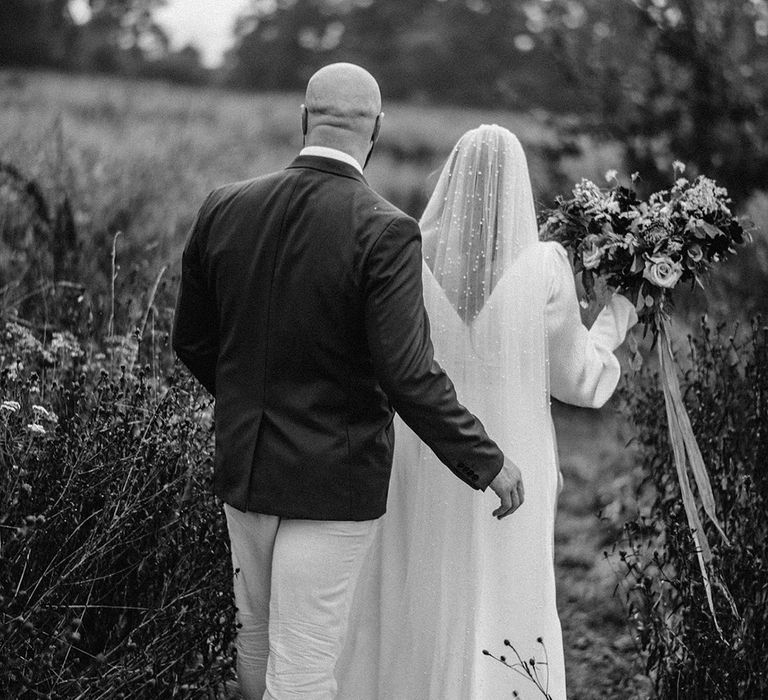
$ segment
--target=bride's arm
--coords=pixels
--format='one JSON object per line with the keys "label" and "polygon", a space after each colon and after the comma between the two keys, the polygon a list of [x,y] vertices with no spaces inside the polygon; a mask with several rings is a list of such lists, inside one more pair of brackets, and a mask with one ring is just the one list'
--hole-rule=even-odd
{"label": "bride's arm", "polygon": [[615,294],[599,315],[589,330],[582,323],[573,274],[566,252],[559,244],[549,244],[546,268],[550,276],[550,291],[546,309],[550,371],[550,392],[556,399],[575,405],[598,408],[611,397],[620,379],[621,369],[614,352],[624,340],[629,329],[637,323],[637,315],[632,303],[622,295]]}

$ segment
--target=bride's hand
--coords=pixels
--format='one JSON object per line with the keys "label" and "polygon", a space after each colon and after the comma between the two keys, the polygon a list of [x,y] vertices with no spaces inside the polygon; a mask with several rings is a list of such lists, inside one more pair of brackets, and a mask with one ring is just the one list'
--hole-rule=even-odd
{"label": "bride's hand", "polygon": [[501,519],[512,513],[520,507],[524,500],[524,490],[521,473],[518,467],[506,457],[504,463],[500,471],[491,483],[490,486],[495,493],[499,496],[501,503],[499,507],[493,511],[493,515],[499,519]]}

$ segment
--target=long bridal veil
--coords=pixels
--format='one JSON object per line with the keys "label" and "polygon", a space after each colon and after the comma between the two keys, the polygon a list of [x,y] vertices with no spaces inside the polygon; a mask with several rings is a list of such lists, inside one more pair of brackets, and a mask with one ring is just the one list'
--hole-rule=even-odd
{"label": "long bridal veil", "polygon": [[499,502],[491,490],[473,492],[442,465],[427,447],[398,419],[396,428],[395,457],[387,510],[353,606],[349,643],[339,665],[340,699],[494,700],[511,697],[513,688],[528,694],[532,689],[514,673],[481,653],[484,648],[513,657],[503,640],[509,639],[524,659],[544,660],[539,637],[544,639],[549,657],[549,689],[555,699],[565,696],[561,633],[555,605],[553,533],[557,485],[557,470],[549,405],[545,312],[548,288],[525,155],[517,137],[499,126],[482,126],[464,135],[448,158],[422,218],[424,295],[437,359],[454,382],[460,401],[481,419],[491,436],[522,471],[527,500],[515,514],[499,522],[490,515]]}
{"label": "long bridal veil", "polygon": [[511,451],[517,449],[529,429],[539,431],[549,426],[549,397],[546,364],[545,310],[547,277],[543,271],[531,183],[525,154],[517,137],[502,127],[484,125],[463,135],[446,162],[421,220],[425,264],[424,291],[437,358],[460,387],[460,397],[472,411],[480,412],[490,435],[509,435]]}
{"label": "long bridal veil", "polygon": [[[524,659],[544,660],[543,639],[550,659],[542,680],[556,699],[565,697],[561,633],[555,605],[554,560],[554,518],[556,506],[558,471],[550,409],[545,312],[550,283],[538,231],[530,177],[525,153],[517,137],[498,125],[484,125],[463,135],[448,159],[421,220],[425,263],[424,291],[436,357],[456,384],[460,400],[481,419],[489,434],[522,471],[527,501],[517,512],[499,523],[490,516],[497,499],[491,490],[474,496],[439,465],[421,442],[406,456],[411,438],[402,431],[394,497],[408,505],[388,514],[392,521],[402,517],[412,539],[405,576],[408,589],[420,588],[424,593],[410,600],[407,625],[423,629],[410,635],[413,642],[430,645],[430,640],[452,639],[436,643],[431,663],[421,663],[430,677],[430,698],[509,698],[514,687],[527,696],[531,690],[512,672],[482,655],[482,648],[512,656],[502,643],[508,638]],[[430,503],[413,496],[432,487],[439,494]],[[434,597],[442,601],[438,607],[428,603]],[[429,483],[439,474],[439,484]],[[414,611],[423,604],[423,615]]]}

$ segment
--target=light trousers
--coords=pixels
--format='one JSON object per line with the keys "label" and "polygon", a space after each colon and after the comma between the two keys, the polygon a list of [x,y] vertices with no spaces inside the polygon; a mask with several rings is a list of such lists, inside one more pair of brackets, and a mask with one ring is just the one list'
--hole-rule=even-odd
{"label": "light trousers", "polygon": [[330,521],[286,519],[271,515],[240,511],[225,504],[224,508],[230,537],[234,578],[235,601],[239,626],[236,644],[238,656],[237,669],[241,690],[246,700],[333,700],[337,691],[334,669],[345,639],[353,594],[379,521]]}

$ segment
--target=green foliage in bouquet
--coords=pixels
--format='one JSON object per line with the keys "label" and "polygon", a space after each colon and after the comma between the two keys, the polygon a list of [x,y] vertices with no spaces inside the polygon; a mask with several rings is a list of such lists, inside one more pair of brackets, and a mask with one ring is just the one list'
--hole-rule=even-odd
{"label": "green foliage in bouquet", "polygon": [[[672,290],[680,283],[701,284],[702,277],[714,264],[724,260],[749,236],[744,224],[731,213],[727,191],[708,178],[699,175],[693,182],[679,176],[671,189],[654,193],[646,200],[639,199],[634,189],[619,185],[614,170],[605,176],[616,184],[606,190],[585,179],[575,186],[571,199],[557,198],[555,208],[547,213],[542,228],[542,238],[559,242],[573,255],[575,273],[580,275],[587,295],[591,298],[596,277],[604,280],[609,287],[620,291],[634,302],[640,319],[656,333],[661,318],[667,315],[672,301]],[[683,164],[675,163],[675,174],[683,175]]]}
{"label": "green foliage in bouquet", "polygon": [[703,323],[702,337],[691,341],[691,366],[682,385],[685,401],[709,471],[716,502],[730,545],[717,538],[713,523],[703,520],[705,532],[713,544],[712,579],[728,586],[729,596],[718,590],[714,598],[722,633],[718,632],[704,593],[693,538],[682,504],[663,411],[658,410],[664,399],[658,378],[648,367],[621,390],[623,412],[635,423],[639,460],[638,472],[639,516],[624,526],[626,539],[619,553],[624,571],[630,616],[646,658],[647,668],[660,698],[768,698],[768,488],[768,328],[756,322],[741,341]]}
{"label": "green foliage in bouquet", "polygon": [[0,646],[0,697],[113,698],[208,697],[224,684],[232,669],[234,625],[226,525],[210,490],[212,441],[210,400],[201,400],[184,375],[167,379],[152,372],[151,366],[132,368],[119,347],[97,353],[65,331],[40,340],[17,322],[0,327]]}

